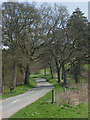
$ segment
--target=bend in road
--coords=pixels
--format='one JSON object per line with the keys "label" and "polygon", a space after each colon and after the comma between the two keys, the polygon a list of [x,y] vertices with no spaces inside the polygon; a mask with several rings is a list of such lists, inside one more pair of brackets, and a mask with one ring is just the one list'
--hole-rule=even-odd
{"label": "bend in road", "polygon": [[[53,85],[47,82],[46,81],[45,79],[37,78],[35,78],[37,85],[37,87],[29,90],[23,94],[18,95],[10,98],[8,98],[4,100],[0,101],[0,109],[2,105],[2,111],[0,111],[1,114],[2,114],[2,118],[8,118],[15,113],[21,109],[34,102],[43,96],[54,88]],[[1,115],[0,116],[1,118]]]}

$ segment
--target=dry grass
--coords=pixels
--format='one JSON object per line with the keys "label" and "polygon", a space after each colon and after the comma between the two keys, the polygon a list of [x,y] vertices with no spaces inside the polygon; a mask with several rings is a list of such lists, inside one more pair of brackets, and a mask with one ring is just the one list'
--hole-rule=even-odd
{"label": "dry grass", "polygon": [[62,93],[58,94],[57,93],[56,99],[56,103],[62,105],[60,104],[64,104],[75,105],[75,106],[81,103],[89,101],[88,100],[88,84],[86,83],[78,83],[80,84],[75,85],[77,84],[69,84],[68,87],[69,89],[66,91]]}

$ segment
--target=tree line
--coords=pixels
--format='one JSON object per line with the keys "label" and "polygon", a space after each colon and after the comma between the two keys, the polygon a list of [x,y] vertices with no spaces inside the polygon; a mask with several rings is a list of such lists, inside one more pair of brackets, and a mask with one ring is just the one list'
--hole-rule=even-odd
{"label": "tree line", "polygon": [[[46,70],[47,65],[50,69],[51,75],[53,79],[54,76],[53,74],[54,68],[56,72],[58,77],[58,83],[61,82],[61,76],[60,72],[62,72],[62,78],[64,82],[64,84],[67,84],[67,71],[70,71],[73,75],[77,84],[78,80],[78,76],[80,75],[80,67],[82,63],[87,61],[88,57],[88,21],[83,12],[78,8],[76,8],[72,15],[69,15],[67,8],[65,6],[56,4],[50,5],[45,3],[39,6],[34,3],[22,3],[14,2],[16,3],[10,2],[4,2],[2,5],[2,43],[4,46],[8,46],[8,49],[3,49],[3,64],[2,68],[3,72],[3,82],[4,80],[4,76],[9,73],[10,64],[11,64],[12,71],[10,78],[10,90],[14,89],[16,86],[18,76],[18,72],[22,73],[21,75],[25,74],[24,84],[29,84],[30,72],[30,65],[32,61],[39,61]],[[4,66],[6,62],[9,66],[7,65],[6,72]],[[69,67],[68,70],[66,69],[67,63]],[[7,62],[6,57],[7,55],[8,60]]]}

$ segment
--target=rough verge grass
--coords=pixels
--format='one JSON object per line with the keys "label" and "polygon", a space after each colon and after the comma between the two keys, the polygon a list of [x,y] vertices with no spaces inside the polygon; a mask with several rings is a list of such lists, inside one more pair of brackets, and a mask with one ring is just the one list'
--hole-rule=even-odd
{"label": "rough verge grass", "polygon": [[[11,115],[11,119],[14,118],[88,118],[88,105],[86,101],[86,103],[82,103],[76,106],[72,105],[74,106],[70,106],[69,104],[66,104],[65,99],[62,99],[63,104],[61,105],[56,102],[53,104],[51,103],[52,99],[52,93],[50,90],[50,92],[46,94],[46,95],[35,102],[29,105],[18,112],[12,116]],[[46,80],[54,85],[55,86],[54,90],[55,88],[55,96],[57,96],[59,94],[64,93],[64,87],[62,85],[58,84],[56,80],[55,79],[51,79],[50,76],[51,75],[47,75],[46,77],[38,75],[37,78],[46,78]]]}
{"label": "rough verge grass", "polygon": [[17,86],[11,93],[10,89],[6,89],[2,94],[2,99],[8,98],[16,95],[22,94],[28,90],[32,88],[36,87],[36,83],[34,78],[30,78],[30,84],[28,85],[24,85],[24,84]]}

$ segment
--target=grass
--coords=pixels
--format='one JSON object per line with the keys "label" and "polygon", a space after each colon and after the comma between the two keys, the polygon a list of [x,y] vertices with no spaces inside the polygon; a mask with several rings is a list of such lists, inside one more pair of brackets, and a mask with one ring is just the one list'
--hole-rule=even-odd
{"label": "grass", "polygon": [[[44,74],[44,70],[43,68],[40,72],[40,74]],[[51,71],[48,69],[46,69],[46,73],[49,73]]]}
{"label": "grass", "polygon": [[11,93],[10,89],[6,89],[2,94],[2,99],[8,98],[16,95],[22,94],[28,90],[28,89],[36,87],[36,83],[34,78],[30,78],[30,85],[24,85],[24,84],[16,87]]}
{"label": "grass", "polygon": [[[13,118],[88,118],[88,104],[86,103],[79,104],[78,106],[70,106],[66,104],[65,104],[61,106],[55,103],[53,105],[51,102],[52,96],[52,92],[47,93],[46,95],[35,102],[31,104],[19,111],[15,114],[10,117]],[[49,78],[52,76],[48,75],[45,77],[48,82],[52,83],[55,87],[54,90],[55,88],[55,97],[58,93],[62,92],[60,93],[64,92],[64,87],[57,83],[58,82],[54,79]],[[37,78],[44,78],[44,76],[43,76],[39,74],[38,76],[37,74]]]}
{"label": "grass", "polygon": [[88,105],[87,103],[81,104],[75,107],[73,106],[74,107],[66,106],[60,106],[55,104],[51,104],[47,102],[45,102],[45,99],[48,98],[49,94],[46,95],[46,96],[40,99],[34,103],[26,107],[15,114],[10,118],[87,118],[88,116],[88,108],[87,110]]}
{"label": "grass", "polygon": [[84,64],[82,67],[86,70],[90,70],[90,64]]}

